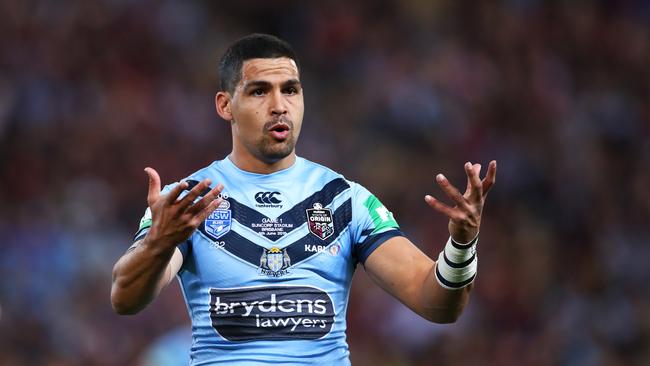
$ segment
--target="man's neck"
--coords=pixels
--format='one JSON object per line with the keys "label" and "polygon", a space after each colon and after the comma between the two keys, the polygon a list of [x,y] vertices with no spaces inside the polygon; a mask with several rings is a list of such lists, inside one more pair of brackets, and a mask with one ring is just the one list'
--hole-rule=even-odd
{"label": "man's neck", "polygon": [[234,165],[240,169],[247,172],[259,174],[269,174],[289,168],[295,163],[296,157],[295,151],[286,157],[274,162],[266,162],[252,156],[243,156],[243,154],[238,154],[234,149],[229,156]]}

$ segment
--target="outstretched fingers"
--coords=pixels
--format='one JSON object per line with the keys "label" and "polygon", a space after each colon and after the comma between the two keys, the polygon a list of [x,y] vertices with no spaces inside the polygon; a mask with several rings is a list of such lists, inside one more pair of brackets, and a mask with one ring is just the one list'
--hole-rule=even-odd
{"label": "outstretched fingers", "polygon": [[451,236],[463,237],[468,236],[471,238],[478,230],[480,226],[482,208],[484,203],[485,196],[495,181],[496,171],[496,160],[489,163],[486,176],[483,180],[480,179],[481,165],[468,162],[464,165],[467,178],[467,185],[465,193],[462,196],[459,191],[441,174],[436,175],[436,181],[447,195],[456,203],[456,207],[451,207],[429,195],[425,195],[425,202],[432,208],[450,218],[449,228]]}
{"label": "outstretched fingers", "polygon": [[173,205],[176,201],[182,192],[188,187],[188,183],[184,181],[183,181],[174,186],[167,194],[165,197],[165,200],[168,205]]}
{"label": "outstretched fingers", "polygon": [[[161,198],[161,180],[159,175],[156,170],[150,167],[146,167],[144,170],[148,176],[149,180],[147,200],[148,206],[151,207]],[[168,194],[164,195],[165,202],[170,205],[174,203],[183,190],[187,187],[187,182],[181,182],[174,187]]]}
{"label": "outstretched fingers", "polygon": [[188,209],[201,194],[203,192],[207,189],[209,189],[210,183],[211,185],[211,180],[206,178],[197,184],[180,200],[179,199],[178,206],[181,213]]}
{"label": "outstretched fingers", "polygon": [[161,183],[159,175],[156,170],[150,167],[146,167],[144,170],[147,175],[149,179],[148,182],[148,189],[147,202],[150,207],[159,199],[160,195],[161,187]]}
{"label": "outstretched fingers", "polygon": [[465,170],[468,180],[468,187],[469,191],[465,195],[474,202],[479,202],[482,197],[482,183],[480,177],[481,164],[474,164],[467,162],[464,166]]}
{"label": "outstretched fingers", "polygon": [[429,206],[453,220],[458,220],[462,219],[462,213],[457,209],[451,207],[429,195],[426,195],[424,199]]}
{"label": "outstretched fingers", "polygon": [[450,198],[460,207],[465,207],[468,205],[465,198],[461,194],[458,189],[451,184],[443,174],[439,174],[435,177],[437,182],[441,188],[447,195]]}
{"label": "outstretched fingers", "polygon": [[494,185],[496,178],[497,163],[496,160],[491,160],[493,161],[490,161],[486,175],[482,182],[482,190],[483,196],[486,196],[491,187]]}
{"label": "outstretched fingers", "polygon": [[[222,200],[218,198],[222,191],[224,187],[222,184],[218,184],[206,194],[205,194],[203,198],[190,207],[187,211],[192,215],[201,215],[205,209],[218,200],[220,204]],[[208,216],[214,209],[207,214]]]}
{"label": "outstretched fingers", "polygon": [[214,211],[219,207],[223,200],[222,198],[218,198],[209,202],[206,207],[203,208],[194,218],[196,226],[200,225],[200,224],[208,218],[210,214]]}

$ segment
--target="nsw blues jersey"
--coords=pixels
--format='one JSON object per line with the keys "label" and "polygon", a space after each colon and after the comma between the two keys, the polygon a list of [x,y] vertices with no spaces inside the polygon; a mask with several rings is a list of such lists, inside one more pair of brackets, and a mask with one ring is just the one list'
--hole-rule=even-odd
{"label": "nsw blues jersey", "polygon": [[[215,184],[223,183],[222,204],[211,214],[188,240],[178,246],[184,258],[178,277],[192,322],[193,340],[190,365],[232,365],[271,364],[294,365],[316,364],[323,365],[349,365],[349,352],[345,337],[347,304],[352,276],[357,263],[365,261],[372,251],[389,238],[402,235],[392,214],[365,188],[320,165],[298,157],[290,168],[267,175],[250,173],[238,169],[228,158],[218,161],[186,178],[191,187],[207,177]],[[150,215],[147,209],[135,239],[144,238],[151,224]],[[163,194],[171,189],[171,185],[163,188]]]}

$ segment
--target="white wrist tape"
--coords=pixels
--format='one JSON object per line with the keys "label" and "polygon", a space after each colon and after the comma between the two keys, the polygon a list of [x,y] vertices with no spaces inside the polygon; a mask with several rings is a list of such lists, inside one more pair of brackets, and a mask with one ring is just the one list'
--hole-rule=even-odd
{"label": "white wrist tape", "polygon": [[477,261],[476,248],[478,241],[478,234],[473,240],[466,244],[460,244],[456,242],[450,237],[438,258],[436,266],[436,278],[439,284],[444,288],[453,290],[462,288],[473,282],[476,276],[477,270]]}

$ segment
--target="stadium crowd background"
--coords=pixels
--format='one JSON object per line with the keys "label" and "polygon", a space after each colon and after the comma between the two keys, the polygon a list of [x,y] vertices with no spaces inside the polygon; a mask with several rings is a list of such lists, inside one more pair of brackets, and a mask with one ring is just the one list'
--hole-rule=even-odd
{"label": "stadium crowd background", "polygon": [[645,1],[438,0],[434,1],[152,1],[0,1],[0,365],[176,365],[189,347],[188,318],[177,283],[137,317],[118,317],[109,303],[111,266],[129,245],[146,203],[146,165],[157,168],[165,182],[174,181],[230,152],[229,125],[216,117],[212,101],[217,85],[216,62],[231,41],[253,31],[275,33],[292,43],[302,59],[307,111],[297,153],[341,172],[375,192],[395,214],[404,231],[434,258],[447,240],[446,220],[423,203],[424,193],[442,196],[434,181],[435,173],[444,172],[459,186],[464,187],[462,162],[498,160],[497,184],[488,197],[481,238],[479,274],[469,308],[456,325],[434,325],[420,319],[369,281],[361,267],[357,271],[348,314],[353,365],[650,365],[650,234],[650,3]]}

